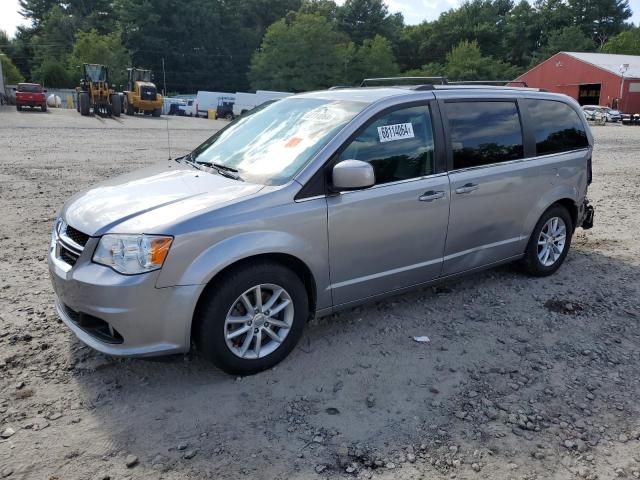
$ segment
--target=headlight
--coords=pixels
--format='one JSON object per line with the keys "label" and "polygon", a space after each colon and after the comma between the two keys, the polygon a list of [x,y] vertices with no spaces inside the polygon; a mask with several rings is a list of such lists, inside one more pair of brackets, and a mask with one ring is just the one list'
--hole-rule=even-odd
{"label": "headlight", "polygon": [[93,261],[112,268],[121,274],[138,274],[152,271],[161,268],[170,248],[173,238],[166,236],[109,234],[102,237],[93,256]]}

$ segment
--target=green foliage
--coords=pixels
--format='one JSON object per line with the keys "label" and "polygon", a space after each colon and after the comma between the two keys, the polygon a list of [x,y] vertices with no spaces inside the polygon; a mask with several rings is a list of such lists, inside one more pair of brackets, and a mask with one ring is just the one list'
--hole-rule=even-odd
{"label": "green foliage", "polygon": [[327,19],[323,16],[310,14],[298,14],[289,19],[283,19],[276,22],[268,28],[260,49],[253,57],[249,76],[252,88],[262,89],[300,91],[311,90],[331,86],[339,76],[341,66],[340,45],[346,43],[346,38],[333,30]]}
{"label": "green foliage", "polygon": [[164,60],[166,69],[167,90],[193,93],[198,90],[243,91],[252,86],[299,90],[338,84],[357,84],[366,76],[391,76],[403,71],[428,76],[446,75],[451,78],[505,78],[562,50],[638,53],[638,31],[626,23],[631,15],[630,0],[466,0],[459,6],[441,14],[439,19],[405,27],[402,15],[390,11],[388,0],[327,0],[19,0],[20,10],[33,24],[28,27],[20,27],[12,40],[0,38],[0,46],[25,78],[34,79],[46,73],[61,83],[60,64],[67,69],[67,75],[75,85],[80,73],[75,66],[90,58],[109,67],[112,78],[119,83],[125,73],[124,68],[133,64],[152,69],[160,79]]}
{"label": "green foliage", "polygon": [[41,65],[46,59],[54,59],[60,61],[72,50],[74,41],[75,24],[73,18],[69,15],[59,6],[55,4],[46,14],[41,27],[31,38],[31,44],[34,54],[34,65]]}
{"label": "green foliage", "polygon": [[309,14],[315,14],[323,16],[332,22],[336,22],[336,16],[338,9],[336,2],[332,0],[303,0],[299,12]]}
{"label": "green foliage", "polygon": [[640,27],[638,27],[633,29],[623,32],[612,38],[603,46],[603,51],[607,53],[635,55],[640,55]]}
{"label": "green foliage", "polygon": [[46,87],[67,88],[73,87],[74,83],[62,62],[54,59],[47,59],[33,72],[33,80],[41,84]]}
{"label": "green foliage", "polygon": [[87,32],[79,32],[77,33],[72,53],[66,58],[67,70],[77,78],[81,78],[81,70],[80,68],[83,63],[105,64],[109,69],[109,74],[111,83],[118,86],[125,83],[126,79],[126,68],[130,66],[131,62],[131,58],[130,54],[121,43],[119,32],[115,32],[105,35],[101,35],[95,30],[91,30]]}
{"label": "green foliage", "polygon": [[399,38],[404,22],[401,14],[390,14],[387,5],[381,0],[346,0],[343,6],[337,10],[336,18],[339,30],[345,33],[356,45],[360,45],[367,39],[375,38],[376,34],[392,40]]}
{"label": "green foliage", "polygon": [[380,35],[376,35],[373,39],[366,39],[361,46],[357,46],[352,42],[338,46],[338,55],[341,59],[342,71],[337,75],[335,83],[343,85],[359,85],[364,78],[371,77],[377,77],[392,76],[399,73],[399,68],[395,60],[391,43],[390,41]]}
{"label": "green foliage", "polygon": [[447,77],[452,80],[509,80],[515,78],[519,72],[517,67],[487,56],[483,56],[481,52],[477,41],[462,41],[447,54],[445,67],[444,69]]}
{"label": "green foliage", "polygon": [[2,53],[2,50],[0,50],[0,61],[2,65],[2,72],[4,79],[4,84],[16,84],[22,82],[24,82],[24,78],[16,66],[15,66],[10,57]]}
{"label": "green foliage", "polygon": [[580,28],[575,26],[565,27],[557,31],[552,32],[549,36],[548,43],[535,54],[532,62],[532,66],[544,60],[561,51],[590,52],[595,50],[595,44],[590,38],[586,36]]}
{"label": "green foliage", "polygon": [[632,13],[629,4],[629,0],[568,0],[569,7],[572,13],[576,25],[580,27],[586,35],[590,37],[601,49],[605,42],[611,37],[622,31],[625,26],[625,21],[631,17]]}

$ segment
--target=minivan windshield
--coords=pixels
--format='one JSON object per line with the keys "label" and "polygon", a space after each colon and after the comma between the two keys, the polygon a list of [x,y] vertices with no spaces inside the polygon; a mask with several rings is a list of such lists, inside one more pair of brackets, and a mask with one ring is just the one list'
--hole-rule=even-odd
{"label": "minivan windshield", "polygon": [[302,167],[316,153],[345,125],[359,113],[367,104],[362,102],[311,98],[291,97],[269,104],[239,118],[215,134],[192,152],[190,160],[227,171],[236,172],[239,178],[249,182],[270,185],[280,185],[289,181]]}

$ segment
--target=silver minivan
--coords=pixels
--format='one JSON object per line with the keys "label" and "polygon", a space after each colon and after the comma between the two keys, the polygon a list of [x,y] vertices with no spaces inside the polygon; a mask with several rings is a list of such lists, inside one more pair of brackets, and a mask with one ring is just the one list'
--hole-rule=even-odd
{"label": "silver minivan", "polygon": [[189,351],[193,343],[204,356],[229,373],[249,374],[274,366],[294,348],[309,318],[507,262],[518,261],[529,275],[552,275],[566,259],[574,229],[591,227],[594,213],[585,196],[591,179],[592,135],[578,104],[568,97],[521,87],[425,86],[339,89],[301,94],[267,105],[227,125],[188,155],[107,181],[71,198],[61,210],[54,226],[48,258],[58,314],[81,341],[98,350],[111,355],[150,356]]}

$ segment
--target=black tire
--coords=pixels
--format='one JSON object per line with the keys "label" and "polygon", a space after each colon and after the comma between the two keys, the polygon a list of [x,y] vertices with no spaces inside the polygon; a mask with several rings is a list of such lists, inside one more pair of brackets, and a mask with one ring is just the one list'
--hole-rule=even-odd
{"label": "black tire", "polygon": [[[521,263],[524,270],[527,274],[538,277],[542,277],[550,275],[556,272],[564,262],[570,248],[574,228],[572,218],[566,208],[557,204],[552,206],[541,216],[534,229],[528,242],[524,257]],[[553,264],[547,266],[543,264],[538,255],[538,242],[542,231],[547,221],[555,217],[559,217],[564,222],[566,230],[566,236],[563,250]]]}
{"label": "black tire", "polygon": [[76,97],[76,108],[77,112],[80,112],[80,94],[77,94]]}
{"label": "black tire", "polygon": [[230,120],[234,120],[232,119],[234,118],[232,113],[228,113],[225,118],[230,121]]}
{"label": "black tire", "polygon": [[42,105],[41,106],[41,111],[43,112],[47,112],[47,107],[46,103]]}
{"label": "black tire", "polygon": [[22,111],[22,106],[18,105],[16,107],[17,111]]}
{"label": "black tire", "polygon": [[80,111],[81,115],[86,116],[90,115],[90,101],[88,93],[82,91],[79,95],[79,99]]}
{"label": "black tire", "polygon": [[111,115],[115,117],[120,117],[121,113],[121,99],[119,94],[115,94],[111,95]]}
{"label": "black tire", "polygon": [[[298,275],[288,268],[278,263],[266,261],[262,261],[252,264],[245,264],[228,272],[214,282],[205,290],[194,318],[195,344],[204,357],[229,374],[238,375],[247,375],[254,374],[274,366],[284,359],[294,348],[301,336],[309,315],[309,306],[307,293],[304,284]],[[275,284],[284,289],[290,296],[294,311],[291,328],[279,347],[264,357],[253,359],[244,359],[232,352],[225,339],[225,322],[227,314],[239,297],[245,292],[255,286],[262,284]]]}
{"label": "black tire", "polygon": [[155,117],[160,117],[162,109],[161,108],[158,108],[154,109],[152,114],[154,118]]}
{"label": "black tire", "polygon": [[133,104],[129,103],[127,95],[126,94],[123,98],[123,110],[125,114],[129,116],[133,116],[135,112],[134,113],[134,109]]}

